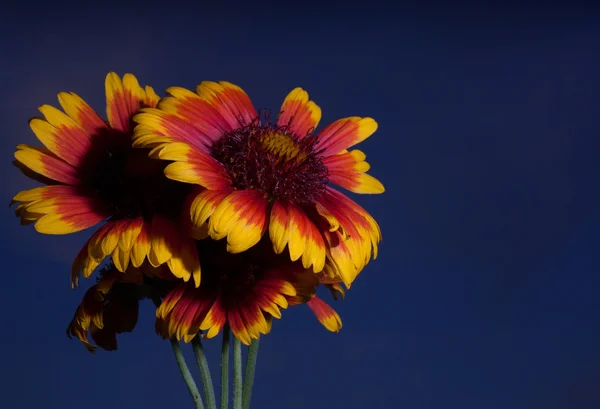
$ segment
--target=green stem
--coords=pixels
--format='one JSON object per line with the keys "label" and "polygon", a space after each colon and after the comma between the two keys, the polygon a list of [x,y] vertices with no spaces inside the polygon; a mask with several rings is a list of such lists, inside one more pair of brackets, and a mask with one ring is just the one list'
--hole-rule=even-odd
{"label": "green stem", "polygon": [[205,409],[199,392],[195,382],[188,368],[180,346],[178,340],[170,339],[171,343],[174,354],[180,370],[184,380],[188,388],[194,402],[196,409]]}
{"label": "green stem", "polygon": [[245,372],[244,377],[243,392],[242,403],[242,409],[249,409],[250,405],[251,397],[256,365],[256,363],[259,345],[259,339],[253,339],[248,351],[248,356],[247,356]]}
{"label": "green stem", "polygon": [[242,356],[241,343],[239,339],[234,336],[233,341],[233,365],[234,369],[233,392],[233,409],[242,409],[242,390],[243,392],[242,383]]}
{"label": "green stem", "polygon": [[206,404],[208,409],[217,409],[213,385],[207,359],[203,349],[202,343],[199,334],[192,341],[192,346],[197,362],[200,372]]}
{"label": "green stem", "polygon": [[227,325],[223,330],[223,334],[221,354],[221,409],[228,409],[228,402],[229,392],[228,388],[229,384],[229,347],[230,331]]}

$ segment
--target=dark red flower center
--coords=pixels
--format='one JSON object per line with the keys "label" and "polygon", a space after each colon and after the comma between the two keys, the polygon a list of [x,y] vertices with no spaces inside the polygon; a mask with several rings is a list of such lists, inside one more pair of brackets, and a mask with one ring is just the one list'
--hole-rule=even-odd
{"label": "dark red flower center", "polygon": [[328,170],[315,150],[316,138],[309,136],[300,138],[286,131],[286,127],[278,127],[270,123],[262,124],[257,120],[247,126],[224,135],[212,146],[211,155],[225,166],[233,182],[233,187],[237,189],[258,189],[268,195],[270,199],[279,199],[302,205],[312,204],[323,192],[329,180]]}
{"label": "dark red flower center", "polygon": [[118,218],[124,218],[143,217],[149,221],[155,213],[175,218],[179,216],[181,204],[191,188],[185,184],[176,182],[166,178],[163,173],[165,162],[147,157],[150,150],[131,148],[131,136],[113,131],[110,135],[97,136],[98,142],[90,152],[81,167],[82,186],[94,190],[103,202],[111,208],[114,216]]}

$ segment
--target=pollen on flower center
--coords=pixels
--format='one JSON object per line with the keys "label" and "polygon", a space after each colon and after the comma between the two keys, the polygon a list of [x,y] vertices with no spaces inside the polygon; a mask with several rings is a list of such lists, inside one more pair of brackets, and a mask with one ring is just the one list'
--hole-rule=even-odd
{"label": "pollen on flower center", "polygon": [[285,200],[298,204],[312,204],[324,190],[329,180],[328,170],[315,150],[316,138],[308,136],[301,138],[286,132],[285,128],[267,124],[261,124],[256,121],[247,126],[224,135],[212,146],[211,155],[225,166],[233,182],[233,187],[237,189],[257,189],[265,193],[269,198]]}
{"label": "pollen on flower center", "polygon": [[155,213],[176,217],[179,209],[173,206],[185,197],[189,189],[186,185],[169,180],[163,176],[164,164],[148,157],[148,150],[132,148],[128,142],[128,135],[101,135],[108,140],[96,149],[92,150],[85,159],[80,170],[84,186],[94,191],[105,203],[111,207],[113,213],[117,218],[142,216],[149,221]]}

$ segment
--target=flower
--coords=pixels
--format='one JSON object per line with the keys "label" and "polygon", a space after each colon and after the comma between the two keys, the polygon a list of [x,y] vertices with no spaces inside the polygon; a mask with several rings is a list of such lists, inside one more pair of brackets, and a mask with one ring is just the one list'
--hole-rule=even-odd
{"label": "flower", "polygon": [[58,100],[64,111],[45,104],[39,108],[44,117],[30,120],[30,127],[45,147],[18,145],[15,154],[15,164],[27,175],[47,185],[18,193],[12,201],[19,202],[16,212],[23,224],[35,222],[35,230],[47,234],[67,234],[88,228],[107,220],[92,236],[76,258],[72,270],[72,286],[77,285],[80,272],[88,278],[97,266],[110,255],[116,268],[124,273],[130,265],[139,268],[146,259],[155,267],[166,263],[176,276],[188,280],[193,276],[195,284],[199,286],[200,268],[193,240],[181,232],[186,228],[180,222],[181,206],[190,189],[188,185],[166,179],[163,173],[164,165],[148,158],[147,152],[132,147],[133,116],[142,107],[154,107],[160,99],[151,87],[142,88],[133,74],[125,74],[122,79],[112,72],[107,75],[105,83],[108,121],[104,121],[82,98],[71,92],[58,93]]}
{"label": "flower", "polygon": [[207,233],[215,240],[227,238],[227,250],[231,253],[240,253],[256,245],[267,232],[276,253],[282,253],[287,246],[291,261],[301,260],[303,267],[318,272],[325,271],[332,282],[341,281],[349,286],[369,260],[376,257],[381,234],[377,223],[361,206],[330,186],[330,182],[356,193],[383,193],[384,187],[378,180],[366,173],[369,168],[364,152],[348,149],[372,135],[378,126],[372,118],[350,117],[338,120],[312,135],[321,118],[321,110],[301,87],[291,91],[282,104],[276,123],[271,123],[267,114],[262,121],[249,98],[240,87],[227,82],[202,82],[194,92],[176,86],[166,91],[172,96],[163,98],[155,108],[145,108],[135,117],[134,146],[152,149],[151,157],[172,161],[165,169],[165,175],[171,179],[201,186],[190,206],[190,214],[193,224],[199,229],[206,224]]}
{"label": "flower", "polygon": [[164,338],[173,338],[190,342],[200,331],[205,331],[204,336],[208,338],[214,337],[228,324],[233,334],[244,344],[249,345],[252,339],[258,339],[261,334],[270,333],[273,318],[281,318],[281,310],[293,305],[307,303],[322,324],[330,331],[337,332],[342,328],[341,318],[332,308],[316,296],[316,288],[319,284],[318,276],[311,270],[305,269],[300,262],[293,262],[284,256],[274,254],[268,241],[264,240],[247,251],[237,254],[227,253],[226,246],[222,241],[204,240],[197,242],[203,266],[203,283],[198,289],[189,284],[181,282],[166,295],[156,312],[157,316],[156,329]]}
{"label": "flower", "polygon": [[[140,268],[129,266],[125,275],[114,267],[112,263],[102,269],[97,283],[88,289],[76,311],[73,319],[67,329],[67,334],[70,338],[74,335],[83,343],[90,352],[94,352],[98,346],[106,350],[113,350],[117,349],[116,335],[125,332],[132,332],[137,322],[139,305],[139,301],[146,298],[157,300],[164,296],[173,286],[175,278],[170,271],[163,266],[155,268],[145,262]],[[92,344],[88,338],[88,333],[97,345]]]}

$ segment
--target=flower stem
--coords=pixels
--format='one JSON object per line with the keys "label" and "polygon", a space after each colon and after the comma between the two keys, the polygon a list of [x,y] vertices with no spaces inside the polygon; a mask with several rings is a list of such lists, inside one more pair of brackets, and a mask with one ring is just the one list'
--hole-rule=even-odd
{"label": "flower stem", "polygon": [[250,405],[251,397],[256,365],[256,363],[259,345],[259,339],[253,339],[248,351],[248,356],[247,356],[245,372],[244,377],[243,392],[242,403],[242,409],[249,409]]}
{"label": "flower stem", "polygon": [[203,386],[204,395],[206,402],[207,409],[217,409],[213,385],[207,359],[203,349],[202,343],[199,335],[198,335],[192,339],[192,346],[197,362],[200,371],[201,379]]}
{"label": "flower stem", "polygon": [[205,409],[199,392],[195,382],[188,368],[180,346],[178,340],[170,339],[171,343],[174,354],[183,378],[188,388],[194,402],[196,409]]}
{"label": "flower stem", "polygon": [[233,409],[242,409],[242,390],[243,392],[242,383],[242,359],[241,342],[234,335],[233,340],[233,365],[234,369],[233,392]]}
{"label": "flower stem", "polygon": [[229,385],[229,347],[230,331],[228,326],[226,326],[223,331],[222,347],[221,352],[221,397],[220,395],[221,403],[221,409],[228,409]]}

